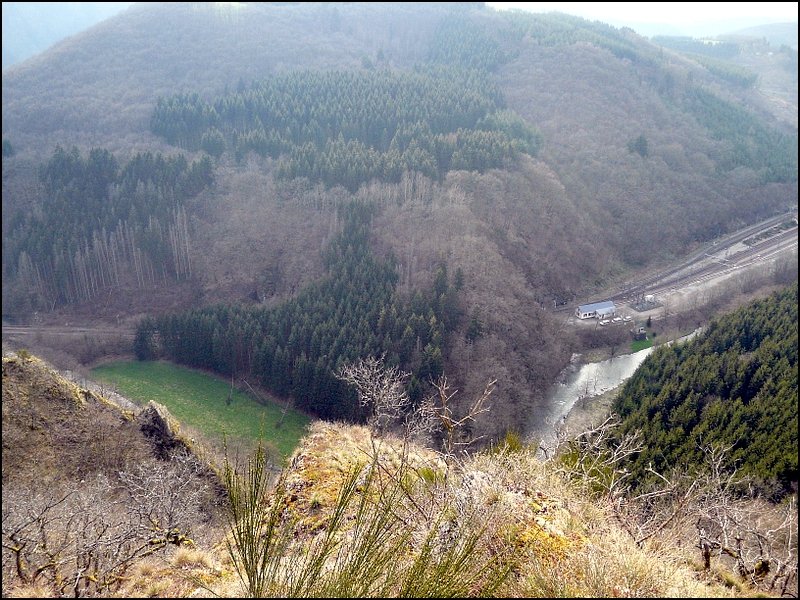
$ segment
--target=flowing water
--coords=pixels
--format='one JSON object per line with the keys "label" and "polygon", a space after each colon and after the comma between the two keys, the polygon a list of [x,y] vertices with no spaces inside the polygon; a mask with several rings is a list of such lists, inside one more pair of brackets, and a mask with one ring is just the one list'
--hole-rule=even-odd
{"label": "flowing water", "polygon": [[[656,347],[651,347],[631,354],[619,355],[603,361],[584,364],[577,364],[578,355],[573,356],[573,361],[562,373],[560,378],[551,388],[543,405],[535,408],[528,424],[527,438],[541,440],[545,446],[551,445],[555,434],[554,428],[562,423],[577,400],[599,396],[610,390],[617,388],[627,380]],[[691,339],[700,332],[701,328],[677,340],[681,342]]]}

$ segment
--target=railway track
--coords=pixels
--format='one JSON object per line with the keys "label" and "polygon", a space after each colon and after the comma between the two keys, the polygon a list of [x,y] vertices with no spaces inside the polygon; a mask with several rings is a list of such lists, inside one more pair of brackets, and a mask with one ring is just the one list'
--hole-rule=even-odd
{"label": "railway track", "polygon": [[733,272],[773,258],[781,254],[796,250],[798,243],[798,229],[796,219],[793,227],[780,232],[749,246],[745,246],[742,242],[771,229],[779,224],[795,218],[793,213],[771,218],[757,225],[746,228],[713,243],[693,253],[677,264],[642,278],[626,282],[616,291],[603,298],[624,304],[644,294],[657,294],[671,291],[727,275]]}
{"label": "railway track", "polygon": [[784,253],[787,253],[798,247],[798,231],[796,227],[727,256],[724,255],[725,247],[713,254],[706,254],[687,265],[670,269],[637,282],[608,298],[618,303],[628,301],[643,293],[656,294],[674,290],[727,275],[750,266],[770,260]]}
{"label": "railway track", "polygon": [[[678,263],[660,271],[623,284],[618,290],[596,300],[611,300],[620,305],[634,301],[636,297],[645,294],[662,294],[724,276],[797,249],[798,245],[798,228],[795,212],[777,216],[729,235],[691,254]],[[107,327],[35,325],[10,325],[2,324],[2,337],[40,334],[72,336],[78,335],[115,336],[132,340],[135,334],[131,329]],[[794,219],[794,226],[749,246],[744,246],[743,241],[757,236],[790,219]],[[574,303],[557,308],[556,312],[574,310]]]}

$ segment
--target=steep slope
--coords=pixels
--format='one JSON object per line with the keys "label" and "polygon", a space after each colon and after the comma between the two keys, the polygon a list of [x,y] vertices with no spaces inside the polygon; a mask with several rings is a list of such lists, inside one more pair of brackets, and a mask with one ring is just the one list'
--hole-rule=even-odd
{"label": "steep slope", "polygon": [[[175,147],[149,130],[159,99],[198,96],[195,105],[245,101],[253,80],[272,82],[297,70],[316,69],[369,76],[386,68],[398,73],[421,63],[480,70],[497,82],[504,103],[542,133],[539,152],[521,152],[488,168],[469,163],[438,171],[395,173],[393,178],[348,179],[343,187],[330,184],[313,166],[288,179],[285,156],[208,148],[215,156],[213,186],[186,200],[176,213],[164,204],[160,222],[140,213],[138,238],[103,229],[45,257],[29,252],[15,264],[4,263],[4,312],[20,314],[52,310],[59,300],[43,292],[43,280],[52,284],[46,260],[61,261],[63,278],[90,298],[74,311],[95,318],[150,313],[222,302],[274,308],[326,273],[322,251],[341,229],[337,209],[351,201],[378,206],[370,233],[370,249],[379,257],[395,256],[400,296],[430,287],[441,264],[464,275],[459,307],[463,315],[446,338],[445,366],[469,399],[497,377],[495,419],[478,425],[478,433],[497,439],[532,411],[576,344],[544,307],[588,295],[631,270],[661,261],[758,217],[796,206],[796,146],[764,117],[747,112],[754,91],[733,89],[701,66],[658,49],[630,32],[563,16],[501,15],[477,5],[205,5],[177,4],[163,6],[140,5],[45,55],[4,73],[3,128],[17,155],[4,159],[3,240],[30,240],[26,227],[59,212],[57,201],[77,189],[73,184],[43,194],[36,170],[57,144],[108,147],[123,165],[138,150],[195,155],[197,143]],[[358,167],[350,136],[362,124],[355,119],[327,135],[344,151],[346,169]],[[108,285],[108,248],[122,247],[124,238],[130,266]],[[218,126],[224,143],[232,141],[234,131],[259,132],[250,113]],[[155,206],[172,195],[152,193],[144,181],[130,191]],[[463,134],[448,130],[435,139],[446,147]],[[299,114],[315,105],[299,95],[292,101]],[[196,140],[220,141],[213,130],[196,130]],[[111,210],[103,222],[109,227],[126,216]],[[101,194],[92,200],[104,208],[114,204]],[[90,226],[81,216],[70,228]]]}
{"label": "steep slope", "polygon": [[217,93],[227,86],[233,90],[240,81],[247,83],[275,72],[301,68],[329,69],[359,67],[363,58],[374,59],[380,49],[393,64],[408,66],[424,57],[427,41],[440,18],[458,9],[444,4],[396,5],[389,11],[381,5],[360,4],[345,8],[333,5],[249,3],[235,4],[140,3],[93,29],[73,37],[47,53],[3,72],[3,135],[11,137],[20,152],[37,152],[40,158],[48,155],[56,144],[107,147],[114,151],[126,151],[145,142],[151,147],[156,140],[146,131],[156,98],[181,92]]}
{"label": "steep slope", "polygon": [[[236,528],[216,527],[216,487],[197,462],[188,466],[177,454],[169,461],[153,458],[153,447],[140,435],[141,416],[134,421],[98,397],[61,378],[38,359],[23,352],[3,357],[3,596],[61,597],[64,593],[108,597],[192,597],[209,593],[219,597],[241,597],[249,591],[279,596],[396,597],[401,594],[463,597],[484,594],[519,597],[587,596],[592,597],[736,597],[734,590],[697,578],[682,550],[666,543],[636,547],[601,500],[573,482],[557,460],[543,465],[531,449],[515,447],[462,459],[437,453],[416,442],[386,434],[379,436],[365,427],[316,422],[277,481],[271,480],[257,456],[237,472],[225,470],[238,519]],[[268,549],[264,562],[251,563],[259,548]],[[235,551],[233,560],[221,539],[226,535]],[[747,595],[749,587],[737,583],[735,588]]]}
{"label": "steep slope", "polygon": [[113,594],[127,580],[130,586],[143,579],[131,576],[144,558],[161,559],[182,547],[206,548],[214,541],[222,521],[221,485],[215,474],[173,437],[177,432],[169,415],[154,405],[136,415],[121,410],[98,395],[62,378],[40,359],[23,352],[2,356],[2,495],[3,595],[18,594],[57,596],[66,593],[77,596]]}
{"label": "steep slope", "polygon": [[[535,597],[732,597],[736,592],[698,579],[675,546],[636,547],[601,504],[579,491],[558,474],[553,463],[543,466],[528,449],[483,454],[464,461],[444,458],[414,443],[387,435],[378,437],[365,428],[318,422],[313,426],[265,504],[252,505],[246,493],[263,489],[258,480],[258,462],[251,462],[251,475],[234,479],[241,493],[237,507],[242,523],[233,537],[249,543],[256,538],[247,523],[263,523],[256,547],[251,546],[251,560],[259,555],[257,549],[271,550],[246,589],[255,595],[346,597],[450,596]],[[225,596],[232,588],[219,582]]]}
{"label": "steep slope", "polygon": [[630,468],[640,486],[653,482],[647,468],[664,469],[666,465],[680,463],[693,470],[705,460],[703,447],[729,447],[731,466],[735,465],[739,476],[747,478],[752,489],[771,499],[778,499],[796,492],[798,483],[797,454],[798,401],[797,394],[797,283],[786,289],[715,320],[702,335],[685,344],[662,348],[649,357],[623,388],[612,408],[622,416],[622,432],[640,429],[653,444],[631,462]]}
{"label": "steep slope", "polygon": [[751,104],[773,115],[777,120],[797,129],[798,88],[797,55],[797,24],[777,24],[753,29],[754,32],[762,31],[760,35],[743,31],[720,36],[710,45],[702,40],[683,37],[658,36],[653,38],[653,43],[680,53],[685,57],[698,63],[739,88],[757,90],[759,94],[750,96]]}
{"label": "steep slope", "polygon": [[[706,85],[727,102],[748,102],[746,94],[734,97],[704,70],[683,59],[662,54],[630,35],[634,59],[619,59],[612,49],[577,44],[542,45],[533,38],[524,38],[518,58],[509,62],[499,73],[509,105],[541,130],[545,141],[540,158],[552,166],[582,216],[604,225],[591,244],[604,262],[620,257],[626,262],[647,263],[660,255],[680,253],[687,240],[705,240],[740,223],[751,222],[763,207],[764,193],[771,195],[771,206],[790,206],[793,187],[765,185],[755,160],[734,167],[725,165],[734,139],[710,128],[701,108],[690,103],[696,89]],[[632,151],[632,143],[640,137],[646,142],[642,151]],[[593,232],[590,225],[579,230]]]}

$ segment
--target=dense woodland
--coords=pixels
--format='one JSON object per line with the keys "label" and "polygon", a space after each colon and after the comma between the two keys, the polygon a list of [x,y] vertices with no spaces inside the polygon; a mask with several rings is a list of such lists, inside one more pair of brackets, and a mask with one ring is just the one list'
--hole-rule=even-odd
{"label": "dense woodland", "polygon": [[217,158],[229,147],[240,162],[249,151],[273,158],[284,157],[277,176],[288,179],[303,177],[331,186],[339,184],[354,193],[360,185],[373,179],[398,183],[403,171],[416,171],[438,180],[450,169],[479,170],[503,166],[519,151],[536,154],[539,134],[511,111],[502,111],[502,95],[484,72],[441,67],[408,73],[368,71],[294,72],[257,83],[206,103],[196,93],[158,100],[151,122],[152,132],[164,136],[168,142],[190,149],[201,148]]}
{"label": "dense woodland", "polygon": [[[441,183],[448,171],[516,171],[518,154],[544,155],[573,197],[586,204],[579,209],[607,227],[586,223],[599,253],[608,253],[612,263],[640,265],[649,261],[642,242],[652,241],[674,251],[776,210],[781,192],[775,188],[758,194],[752,187],[770,183],[797,184],[797,137],[766,124],[761,118],[718,94],[714,79],[730,82],[735,66],[721,62],[703,64],[704,74],[682,73],[672,67],[673,58],[664,54],[670,40],[657,40],[662,47],[647,43],[631,31],[558,13],[545,15],[496,13],[478,5],[430,6],[429,28],[409,19],[399,23],[426,33],[413,54],[407,57],[393,44],[385,43],[353,69],[286,69],[210,89],[206,87],[154,97],[148,108],[150,129],[168,143],[215,157],[217,179],[229,176],[229,162],[220,160],[225,153],[242,169],[249,154],[267,158],[266,170],[278,179],[306,178],[330,188],[340,185],[352,194],[371,182],[399,183],[406,173],[416,173]],[[588,156],[571,166],[553,151],[572,135],[538,127],[542,113],[506,100],[508,83],[500,74],[519,62],[532,60],[525,52],[555,49],[566,51],[583,47],[606,50],[671,107],[701,126],[713,146],[702,150],[712,162],[702,176],[717,178],[721,188],[734,181],[728,192],[718,192],[706,181],[694,195],[687,185],[659,187],[657,182],[674,171],[705,163],[654,138],[652,128],[635,130],[614,144],[642,157],[642,163],[613,163],[625,183],[608,177],[609,191],[597,179],[598,158]],[[72,192],[54,188],[48,181],[18,183],[23,187],[39,186],[36,199],[41,215],[11,203],[4,224],[4,273],[13,287],[12,304],[30,310],[90,299],[111,280],[118,284],[119,277],[90,265],[108,261],[93,256],[129,228],[142,229],[129,253],[142,237],[161,239],[145,246],[171,246],[168,229],[183,226],[188,249],[188,215],[179,216],[183,199],[156,199],[144,210],[141,201],[130,200],[131,186],[123,187],[125,198],[102,200],[99,219],[85,219],[54,237],[48,216],[57,204],[74,224],[88,187],[88,200],[119,191],[103,189],[91,163],[84,175],[95,182],[81,183],[74,168]],[[142,261],[130,256],[138,282],[182,276],[189,269],[176,265],[157,266],[143,264],[164,254],[141,248]],[[329,35],[357,31],[340,11],[319,10],[318,25]],[[293,11],[310,18],[296,6],[258,8],[286,19]],[[4,157],[10,159],[18,144],[12,128],[10,137],[4,132]],[[57,278],[70,289],[63,291],[46,290],[45,281]],[[604,147],[599,138],[577,146],[582,151]],[[409,34],[399,25],[391,31],[390,40]],[[540,103],[539,89],[526,102],[530,106]],[[128,216],[130,204],[140,204],[136,216]],[[656,212],[656,231],[646,230]],[[192,19],[213,17],[201,12],[192,13]],[[614,147],[606,147],[610,159],[614,160]],[[747,194],[747,201],[739,201],[734,194]],[[160,215],[167,204],[173,215]],[[185,262],[175,254],[168,262]],[[216,16],[230,26],[223,12]]]}
{"label": "dense woodland", "polygon": [[[763,111],[763,91],[721,57],[692,58],[623,29],[560,14],[501,13],[479,4],[289,4],[139,5],[50,53],[4,72],[3,119],[3,314],[21,321],[56,310],[132,322],[146,313],[163,326],[182,307],[214,322],[192,335],[203,356],[179,358],[162,331],[151,337],[156,352],[227,374],[256,374],[264,385],[324,414],[320,393],[340,359],[381,353],[425,383],[426,350],[457,383],[466,399],[480,393],[489,379],[498,378],[493,418],[481,424],[489,440],[522,423],[579,344],[545,308],[582,299],[728,231],[797,205],[797,129]],[[348,227],[339,209],[356,202],[370,250],[360,246],[357,263],[372,298],[351,311],[328,256]],[[458,306],[475,319],[445,317],[430,291],[444,272],[463,274]],[[313,341],[318,310],[326,327],[355,332],[348,348],[320,354]],[[307,362],[313,362],[313,394],[300,389],[295,363],[302,358],[282,320],[310,323],[296,328]],[[281,313],[255,336],[232,322]],[[381,309],[398,311],[391,333],[377,327]],[[313,293],[325,297],[330,310],[311,304]],[[318,341],[336,342],[320,329]]]}
{"label": "dense woodland", "polygon": [[747,167],[756,171],[765,182],[788,182],[797,180],[797,136],[787,135],[763,126],[752,114],[721,99],[701,88],[692,88],[685,99],[688,107],[702,125],[706,127],[713,137],[726,141],[728,146],[717,168],[722,172],[730,171],[738,167]]}
{"label": "dense woodland", "polygon": [[135,275],[135,284],[141,287],[159,280],[189,278],[191,274],[189,235],[184,202],[213,183],[212,166],[208,156],[190,164],[183,155],[167,156],[147,152],[138,154],[122,167],[111,153],[103,149],[92,149],[84,159],[76,147],[68,151],[58,146],[51,159],[40,169],[39,180],[43,190],[41,204],[28,212],[18,213],[10,227],[11,235],[3,239],[3,253],[16,268],[16,275],[24,284],[28,297],[19,299],[33,309],[50,309],[61,304],[88,300],[109,289],[130,283],[131,275]]}
{"label": "dense woodland", "polygon": [[[784,182],[797,180],[797,134],[791,135],[766,127],[749,111],[733,105],[704,86],[693,85],[692,78],[682,94],[676,94],[676,82],[671,74],[663,73],[657,88],[660,94],[686,108],[714,138],[726,142],[727,147],[718,167],[722,173],[744,166],[757,170],[766,182],[776,181]],[[643,47],[634,43],[624,32],[600,23],[591,23],[566,15],[543,16],[534,15],[517,19],[515,26],[525,28],[527,35],[534,36],[538,43],[563,45],[569,41],[587,41],[607,49],[620,59],[627,59],[651,71],[665,58],[653,46]],[[658,37],[653,40],[654,44],[688,53],[712,75],[738,87],[749,88],[756,82],[756,75],[736,65],[715,58],[731,58],[740,52],[739,46],[732,42],[723,42],[713,45],[705,44],[699,40],[680,38]]]}
{"label": "dense woodland", "polygon": [[657,45],[685,53],[705,56],[718,59],[732,59],[740,53],[740,47],[735,41],[723,40],[706,41],[686,36],[654,36],[651,41]]}
{"label": "dense woodland", "polygon": [[[431,581],[462,594],[493,593],[484,566],[468,559],[476,548],[494,565],[505,548],[526,558],[506,569],[525,585],[499,589],[508,596],[705,595],[673,581],[676,555],[704,553],[703,575],[742,589],[739,578],[772,593],[796,593],[796,504],[741,503],[748,495],[703,471],[704,447],[720,446],[762,499],[781,500],[797,488],[797,285],[717,321],[692,342],[658,349],[628,382],[613,407],[624,419],[614,441],[639,428],[646,444],[625,465],[598,444],[541,464],[532,449],[514,442],[547,402],[545,393],[576,351],[623,347],[624,328],[575,331],[554,307],[593,299],[730,231],[797,208],[797,52],[754,52],[735,42],[707,46],[694,40],[646,40],[632,31],[565,15],[498,12],[480,3],[136,3],[127,12],[3,72],[3,321],[51,324],[76,323],[136,330],[131,350],[141,360],[165,359],[246,381],[323,419],[368,423],[370,411],[340,377],[342,367],[373,356],[402,371],[412,410],[440,390],[442,428],[464,417],[466,438],[501,450],[456,460],[447,452],[441,467],[404,470],[410,446],[403,444],[398,475],[376,459],[375,479],[398,481],[397,491],[376,490],[390,509],[373,522],[340,518],[355,530],[323,540],[349,568],[324,571],[348,583],[333,595],[368,596],[378,573],[368,559],[378,553],[393,574],[420,539],[423,546],[408,582]],[[28,545],[4,543],[4,568],[32,585],[13,595],[48,593],[39,583],[52,573],[53,593],[79,595],[128,584],[129,595],[164,595],[165,587],[135,587],[137,578],[179,582],[189,596],[187,561],[196,561],[203,585],[233,577],[232,569],[185,556],[172,572],[146,564],[111,582],[79,563],[63,577],[50,549],[118,568],[121,555],[106,538],[123,539],[106,523],[130,500],[144,551],[192,528],[211,539],[213,498],[197,483],[187,488],[177,465],[149,467],[150,448],[126,434],[140,428],[110,413],[76,415],[75,386],[45,375],[26,351],[4,364],[4,429],[3,476],[18,481],[3,498],[4,535],[21,517]],[[329,513],[328,500],[348,453],[359,463],[390,439],[349,449],[356,429],[316,424],[340,435],[313,435],[292,468],[305,474],[289,485],[286,507],[307,504],[311,520],[279,541],[269,560],[323,565],[302,542]],[[169,504],[183,520],[164,522],[133,490]],[[699,519],[708,519],[731,541],[711,547]],[[479,531],[499,534],[486,545],[458,520],[469,512]],[[82,365],[121,350],[115,341],[78,360]],[[673,487],[661,485],[673,466],[691,471]],[[665,304],[662,324],[680,327],[696,318],[675,319]],[[52,545],[51,526],[70,532],[60,547]],[[446,541],[433,513],[454,526]],[[365,490],[354,476],[341,497]],[[557,472],[571,479],[551,496]],[[707,312],[725,303],[712,289]],[[53,476],[70,488],[60,501]],[[340,539],[359,546],[351,560]],[[125,461],[144,467],[132,478]],[[659,548],[651,564],[640,551]],[[450,387],[430,385],[442,373]],[[480,397],[490,412],[472,411]],[[330,469],[316,459],[335,454]],[[54,406],[28,400],[53,396]],[[782,509],[786,519],[764,525]]]}
{"label": "dense woodland", "polygon": [[[415,403],[421,399],[425,383],[443,374],[445,339],[461,316],[456,292],[463,286],[463,275],[457,271],[451,283],[445,265],[440,265],[432,288],[424,293],[417,291],[409,301],[397,294],[398,273],[395,259],[380,260],[373,256],[369,247],[369,227],[374,207],[352,204],[341,209],[342,229],[325,250],[326,277],[298,293],[294,298],[274,308],[222,305],[142,321],[137,330],[134,352],[142,360],[164,357],[190,366],[212,370],[233,377],[253,376],[264,386],[278,396],[294,398],[295,406],[327,419],[361,421],[365,416],[353,390],[336,378],[335,373],[344,365],[366,356],[384,356],[388,366],[397,366],[413,374],[407,382],[409,396]],[[468,332],[471,342],[481,335],[476,323]]]}
{"label": "dense woodland", "polygon": [[663,346],[649,356],[624,386],[612,408],[623,417],[621,434],[640,428],[647,444],[630,465],[634,480],[642,486],[655,482],[649,466],[664,474],[673,466],[699,470],[705,463],[704,447],[730,447],[729,468],[738,468],[738,475],[749,478],[755,489],[774,500],[797,489],[798,477],[798,287],[796,283],[769,298],[757,301],[715,321],[700,336],[686,343]]}

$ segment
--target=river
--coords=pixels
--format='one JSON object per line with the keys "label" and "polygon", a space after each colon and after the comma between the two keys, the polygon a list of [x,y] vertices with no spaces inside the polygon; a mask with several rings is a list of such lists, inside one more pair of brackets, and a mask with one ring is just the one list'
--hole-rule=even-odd
{"label": "river", "polygon": [[[631,377],[644,360],[653,352],[656,345],[630,354],[618,355],[606,360],[583,364],[579,364],[580,355],[574,355],[570,365],[562,371],[558,381],[551,386],[545,402],[534,410],[528,424],[526,437],[533,440],[540,440],[547,447],[552,446],[555,434],[554,427],[562,423],[578,399],[597,397],[618,387]],[[700,333],[700,328],[676,341],[681,342],[688,340]]]}

